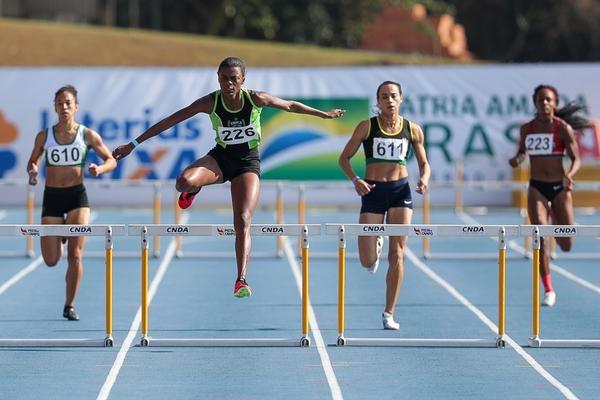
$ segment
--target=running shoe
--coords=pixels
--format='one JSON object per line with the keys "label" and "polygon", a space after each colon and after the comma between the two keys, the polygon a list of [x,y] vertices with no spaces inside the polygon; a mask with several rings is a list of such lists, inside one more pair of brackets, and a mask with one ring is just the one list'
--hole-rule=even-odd
{"label": "running shoe", "polygon": [[189,208],[192,204],[196,195],[199,193],[199,189],[198,191],[193,193],[187,192],[181,192],[179,196],[178,203],[178,204],[181,209],[185,209]]}
{"label": "running shoe", "polygon": [[79,320],[79,316],[75,311],[74,307],[70,306],[65,306],[63,310],[63,317],[71,321],[77,321]]}
{"label": "running shoe", "polygon": [[400,324],[393,320],[393,314],[390,314],[386,312],[383,312],[382,317],[383,326],[385,330],[399,330],[400,328]]}
{"label": "running shoe", "polygon": [[543,301],[543,305],[548,307],[552,307],[555,305],[556,301],[556,293],[553,291],[549,291],[545,293]]}
{"label": "running shoe", "polygon": [[241,279],[236,280],[234,287],[234,296],[240,298],[247,297],[251,296],[252,292],[251,288],[250,287],[247,283],[244,278],[239,278]]}
{"label": "running shoe", "polygon": [[380,256],[383,246],[384,241],[384,237],[382,236],[377,236],[376,243],[377,249],[376,247],[376,252],[377,256],[376,260],[371,266],[367,267],[367,269],[371,274],[375,274],[378,268],[379,264]]}

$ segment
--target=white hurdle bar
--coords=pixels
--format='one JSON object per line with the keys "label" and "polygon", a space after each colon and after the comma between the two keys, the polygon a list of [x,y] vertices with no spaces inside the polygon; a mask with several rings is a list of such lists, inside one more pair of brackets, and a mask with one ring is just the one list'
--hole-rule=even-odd
{"label": "white hurdle bar", "polygon": [[114,341],[112,335],[112,301],[113,241],[113,236],[125,236],[125,225],[0,225],[0,236],[25,236],[29,237],[44,236],[74,237],[79,236],[104,236],[105,240],[106,296],[105,309],[106,313],[105,326],[105,338],[99,339],[0,339],[0,347],[112,347]]}
{"label": "white hurdle bar", "polygon": [[[506,297],[505,293],[506,255],[506,237],[518,237],[520,231],[517,225],[502,226],[498,225],[399,225],[377,224],[326,224],[326,235],[337,235],[338,239],[339,264],[338,269],[338,332],[337,345],[370,346],[436,347],[494,347],[499,348],[505,346],[505,311]],[[346,235],[365,236],[400,236],[423,237],[441,236],[480,237],[499,237],[498,270],[499,279],[498,286],[498,331],[495,338],[487,339],[421,338],[348,338],[344,336],[345,314],[345,281],[346,269],[345,265]]]}
{"label": "white hurdle bar", "polygon": [[533,303],[532,318],[532,335],[527,342],[530,347],[593,347],[597,348],[600,347],[600,340],[594,339],[540,339],[540,306],[539,293],[540,287],[539,283],[540,279],[539,267],[540,261],[541,237],[574,237],[578,236],[589,237],[600,237],[600,225],[545,225],[537,226],[529,225],[527,226],[520,226],[520,234],[524,237],[531,237],[533,261],[532,264],[533,285],[532,296]]}
{"label": "white hurdle bar", "polygon": [[141,237],[141,301],[142,317],[140,346],[145,347],[200,347],[204,346],[217,347],[233,347],[237,346],[256,347],[309,347],[310,339],[308,335],[309,323],[308,315],[309,293],[309,235],[320,235],[322,226],[315,224],[255,224],[251,225],[250,235],[265,236],[297,236],[302,238],[302,312],[302,335],[299,339],[291,338],[160,338],[150,338],[149,333],[149,303],[148,296],[149,274],[148,243],[149,237],[158,236],[206,236],[229,237],[235,236],[234,226],[230,224],[221,225],[213,224],[163,225],[128,225],[128,235]]}
{"label": "white hurdle bar", "polygon": [[[208,251],[204,250],[198,251],[183,250],[183,241],[181,236],[176,238],[176,258],[202,258],[225,259],[235,258],[235,252],[229,252]],[[276,211],[276,218],[277,224],[282,225],[284,221],[283,182],[279,181],[275,183],[276,195],[275,203]],[[252,257],[255,258],[267,259],[280,258],[283,256],[283,248],[282,235],[277,235],[274,251],[258,252],[252,252]],[[176,198],[174,205],[175,213],[175,224],[181,224],[182,210],[178,207]],[[180,193],[176,193],[177,199]],[[159,237],[157,235],[155,239]]]}

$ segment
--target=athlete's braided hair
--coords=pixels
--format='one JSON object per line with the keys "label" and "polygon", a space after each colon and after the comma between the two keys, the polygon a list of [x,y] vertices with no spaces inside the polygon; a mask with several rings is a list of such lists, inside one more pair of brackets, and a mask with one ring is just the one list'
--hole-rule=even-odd
{"label": "athlete's braided hair", "polygon": [[[573,101],[571,101],[563,107],[555,109],[555,115],[569,124],[573,129],[577,131],[590,126],[591,122],[583,115],[579,113],[584,110],[583,106]],[[534,105],[538,93],[544,89],[551,90],[554,94],[558,105],[559,98],[557,89],[551,85],[541,84],[534,89],[533,97]]]}

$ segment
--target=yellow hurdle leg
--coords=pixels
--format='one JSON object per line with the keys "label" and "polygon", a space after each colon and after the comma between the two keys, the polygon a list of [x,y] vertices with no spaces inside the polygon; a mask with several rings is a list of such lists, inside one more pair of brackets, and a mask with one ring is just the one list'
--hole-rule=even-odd
{"label": "yellow hurdle leg", "polygon": [[539,337],[540,329],[540,303],[539,298],[540,274],[539,270],[540,264],[540,253],[541,241],[538,228],[536,227],[534,232],[533,243],[533,261],[532,263],[533,273],[533,337],[535,338]]}
{"label": "yellow hurdle leg", "polygon": [[106,235],[105,256],[105,291],[106,289],[105,298],[105,306],[106,318],[105,325],[106,323],[105,332],[106,333],[105,346],[109,347],[113,345],[112,333],[113,325],[113,305],[112,301],[113,297],[113,251],[112,228],[108,227]]}
{"label": "yellow hurdle leg", "polygon": [[141,272],[141,301],[142,323],[141,329],[142,335],[142,341],[147,338],[149,322],[148,321],[148,302],[149,262],[149,248],[147,234],[147,229],[144,227],[142,234],[142,249]]}

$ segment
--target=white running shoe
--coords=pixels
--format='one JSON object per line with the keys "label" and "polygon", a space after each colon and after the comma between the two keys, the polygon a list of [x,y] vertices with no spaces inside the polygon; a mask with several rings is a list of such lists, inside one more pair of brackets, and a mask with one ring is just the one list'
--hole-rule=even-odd
{"label": "white running shoe", "polygon": [[383,236],[377,236],[376,243],[377,249],[376,247],[377,256],[376,261],[369,267],[367,269],[371,274],[375,274],[377,270],[379,265],[380,255],[383,247],[384,241],[384,240]]}
{"label": "white running shoe", "polygon": [[399,330],[400,328],[400,324],[393,320],[393,314],[390,314],[386,312],[383,312],[382,317],[383,326],[385,330]]}
{"label": "white running shoe", "polygon": [[553,291],[549,291],[544,294],[543,305],[548,307],[552,307],[555,305],[556,301],[556,293]]}

